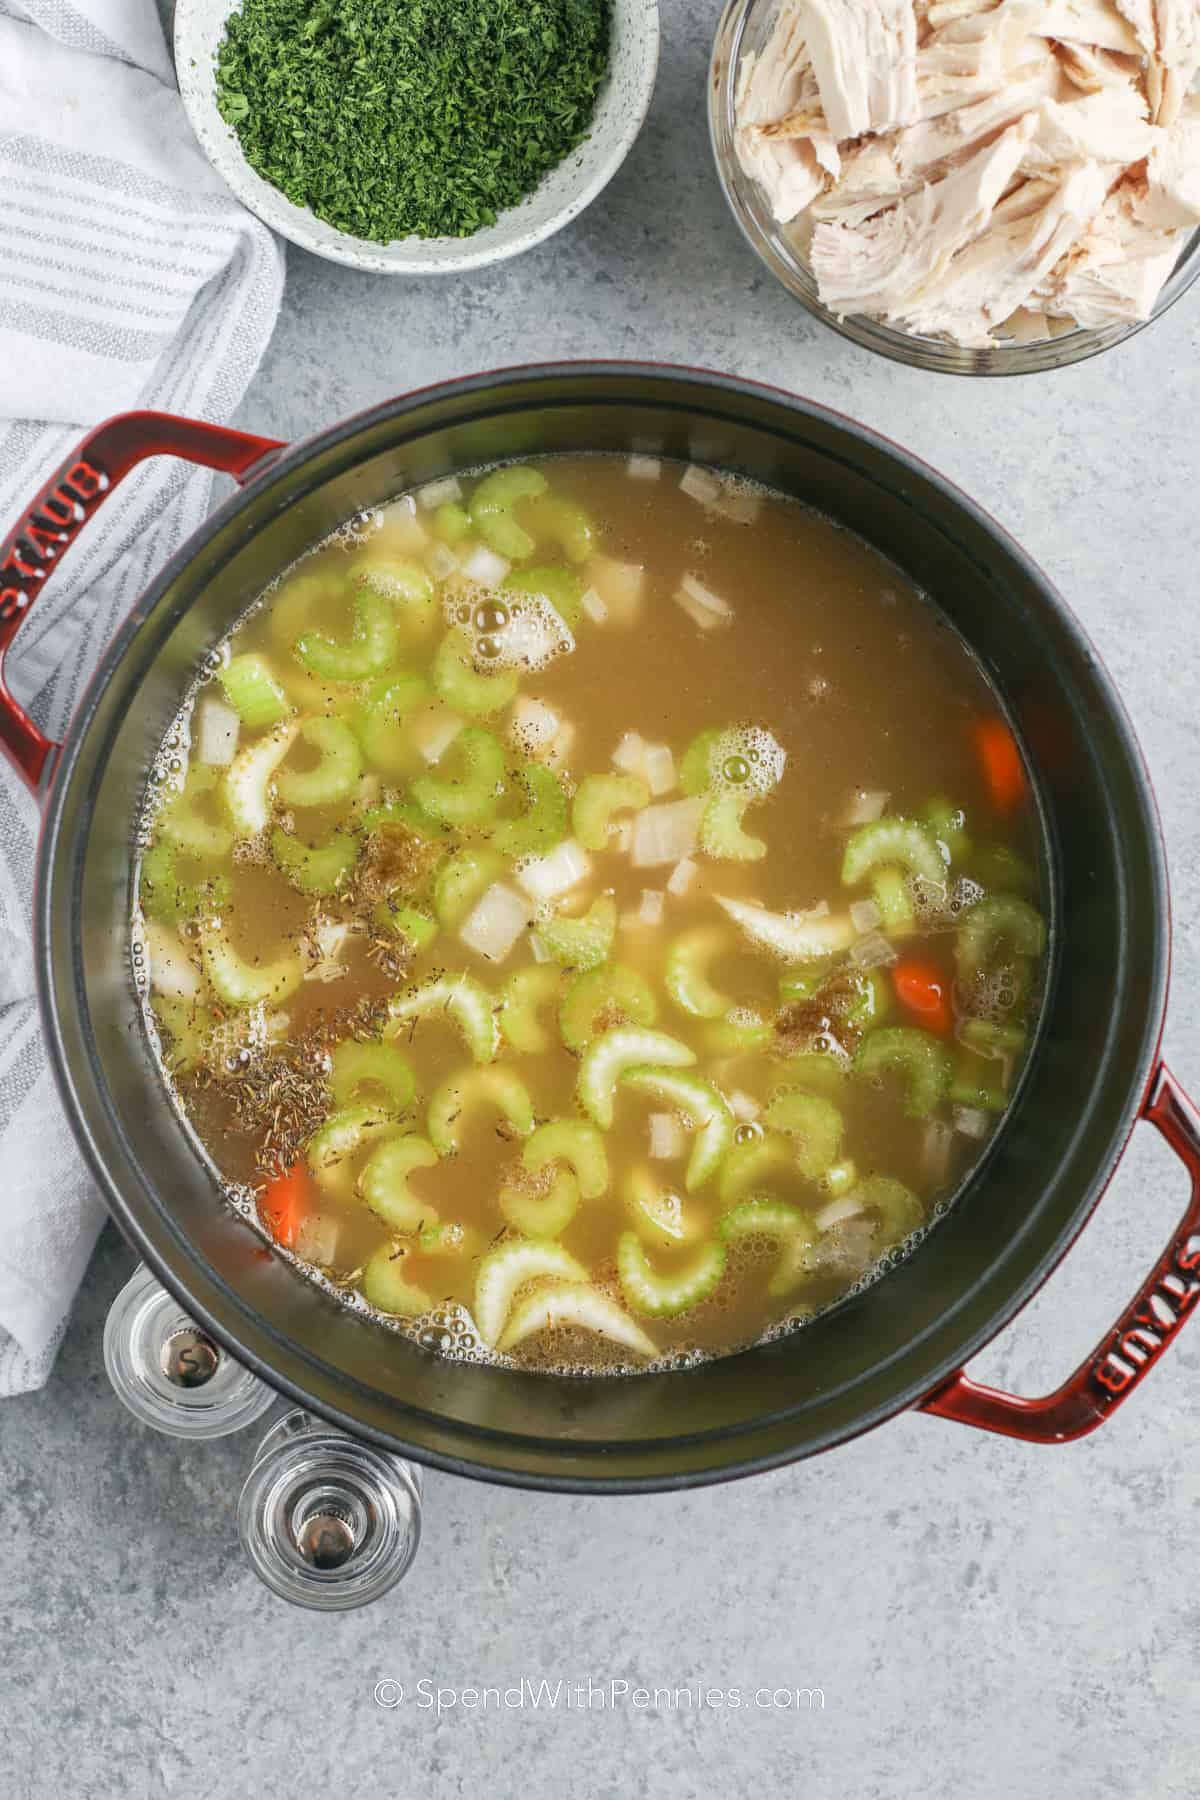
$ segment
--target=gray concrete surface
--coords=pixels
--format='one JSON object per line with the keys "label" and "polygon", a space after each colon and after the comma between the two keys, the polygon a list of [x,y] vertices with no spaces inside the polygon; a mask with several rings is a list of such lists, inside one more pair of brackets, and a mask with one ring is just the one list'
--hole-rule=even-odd
{"label": "gray concrete surface", "polygon": [[[427,1540],[411,1579],[388,1601],[360,1615],[320,1621],[274,1602],[241,1564],[232,1511],[251,1441],[187,1448],[132,1426],[107,1388],[100,1359],[101,1321],[130,1261],[111,1236],[96,1257],[55,1377],[45,1393],[0,1407],[0,1793],[7,1797],[316,1794],[562,1796],[856,1795],[858,1800],[982,1800],[1049,1790],[1067,1800],[1136,1794],[1178,1800],[1200,1790],[1196,1570],[1200,1491],[1200,1329],[1186,1333],[1115,1423],[1075,1448],[1038,1451],[911,1415],[814,1464],[692,1496],[599,1502],[520,1495],[432,1475],[427,1486]],[[1124,691],[1158,785],[1174,878],[1176,975],[1166,1050],[1182,1076],[1200,1086],[1200,849],[1196,776],[1200,628],[1195,560],[1200,297],[1116,354],[1057,376],[970,386],[885,365],[812,324],[761,272],[726,215],[708,164],[702,85],[714,8],[666,0],[663,68],[651,119],[629,163],[599,203],[561,237],[516,263],[451,284],[389,284],[292,255],[285,315],[241,419],[253,429],[292,437],[419,381],[544,356],[636,355],[706,364],[783,384],[868,420],[945,469],[1013,529],[1069,595]],[[1185,1197],[1182,1175],[1144,1127],[1086,1236],[1024,1316],[978,1361],[976,1373],[1030,1392],[1055,1384],[1095,1340],[1161,1247]],[[373,1703],[376,1682],[509,1685],[521,1678],[823,1689],[823,1710],[447,1710]]]}

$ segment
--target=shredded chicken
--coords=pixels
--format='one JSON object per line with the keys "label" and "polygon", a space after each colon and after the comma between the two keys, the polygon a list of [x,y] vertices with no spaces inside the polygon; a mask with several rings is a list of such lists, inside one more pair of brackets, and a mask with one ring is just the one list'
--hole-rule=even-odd
{"label": "shredded chicken", "polygon": [[767,42],[740,65],[736,104],[738,154],[815,276],[821,300],[836,314],[861,313],[907,330],[971,346],[1057,335],[1065,329],[1147,318],[1200,216],[1200,99],[1188,95],[1200,67],[1200,0],[781,0]]}

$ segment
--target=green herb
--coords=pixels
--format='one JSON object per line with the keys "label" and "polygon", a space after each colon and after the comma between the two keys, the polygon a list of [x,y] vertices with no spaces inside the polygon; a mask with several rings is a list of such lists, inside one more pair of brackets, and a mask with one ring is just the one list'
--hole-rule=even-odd
{"label": "green herb", "polygon": [[412,236],[469,236],[525,197],[586,134],[608,65],[610,0],[246,0],[229,18],[216,61],[218,106],[256,172],[292,200],[346,233],[381,242]]}

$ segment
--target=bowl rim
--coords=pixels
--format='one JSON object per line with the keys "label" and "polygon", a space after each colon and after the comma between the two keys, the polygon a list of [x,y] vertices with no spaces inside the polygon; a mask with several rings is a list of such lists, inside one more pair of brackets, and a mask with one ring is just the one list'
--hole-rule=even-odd
{"label": "bowl rim", "polygon": [[814,317],[848,341],[901,364],[933,372],[968,377],[1007,377],[1048,372],[1081,363],[1133,338],[1163,317],[1200,277],[1200,227],[1190,236],[1147,319],[1094,328],[1077,326],[1061,335],[1020,344],[1001,342],[992,347],[969,347],[901,331],[861,314],[837,315],[821,302],[812,278],[788,252],[780,233],[767,230],[745,199],[754,184],[738,166],[730,127],[742,41],[753,12],[779,0],[727,0],[714,32],[707,82],[707,118],[710,149],[723,197],[744,239],[780,285]]}
{"label": "bowl rim", "polygon": [[[655,90],[661,46],[661,26],[658,0],[611,0],[611,10],[629,22],[640,50],[635,66],[637,85],[629,90],[634,99],[620,109],[623,124],[607,153],[588,166],[591,132],[541,178],[546,182],[576,156],[587,175],[563,206],[538,225],[514,232],[510,242],[487,242],[500,225],[486,227],[467,238],[397,239],[381,244],[336,231],[328,241],[314,229],[326,224],[308,209],[296,205],[252,171],[231,128],[213,125],[214,108],[212,70],[197,53],[201,46],[192,35],[199,22],[200,0],[178,0],[173,20],[172,45],[180,95],[190,126],[208,163],[236,197],[260,222],[289,242],[319,258],[364,272],[398,276],[456,275],[504,262],[546,241],[578,217],[606,187],[626,160],[644,124]],[[611,88],[612,62],[610,67],[596,105],[597,112]],[[243,0],[224,0],[224,20],[240,9]],[[415,248],[431,242],[444,247],[436,256]],[[514,214],[537,193],[537,188],[507,213]]]}
{"label": "bowl rim", "polygon": [[[354,1378],[339,1375],[335,1400],[312,1392],[315,1365],[235,1295],[166,1217],[161,1233],[147,1225],[137,1202],[124,1196],[72,1074],[69,1038],[88,1013],[76,967],[60,969],[53,956],[54,924],[64,905],[78,922],[75,882],[86,838],[65,831],[64,809],[79,789],[88,813],[96,770],[80,760],[109,685],[154,609],[204,548],[228,529],[259,489],[255,480],[213,512],[158,572],[111,641],[69,725],[48,794],[39,848],[34,917],[38,991],[49,1061],[72,1128],[111,1214],[163,1285],[227,1350],[277,1391],[368,1443],[454,1474],[506,1486],[585,1494],[673,1491],[737,1479],[836,1448],[923,1401],[1006,1327],[1057,1267],[1090,1219],[1126,1148],[1157,1065],[1167,998],[1170,954],[1170,903],[1162,828],[1144,757],[1118,690],[1071,608],[1037,563],[983,507],[927,462],[872,428],[831,407],[765,383],[706,369],[643,362],[584,359],[483,371],[399,395],[346,417],[288,446],[263,469],[260,501],[268,501],[309,461],[432,402],[481,399],[500,390],[515,405],[531,404],[543,384],[624,378],[662,384],[665,397],[692,382],[729,402],[760,398],[801,420],[826,421],[886,453],[902,475],[919,478],[962,511],[1033,581],[1082,656],[1123,743],[1145,841],[1154,917],[1151,966],[1139,1013],[1137,1048],[1121,1077],[1122,1100],[1084,1190],[1028,1271],[978,1325],[949,1327],[960,1340],[935,1352],[929,1366],[846,1423],[831,1425],[806,1446],[763,1447],[754,1438],[775,1422],[771,1412],[733,1434],[741,1452],[717,1467],[689,1463],[687,1437],[669,1440],[679,1453],[678,1466],[664,1474],[606,1472],[604,1447],[565,1440],[553,1451],[592,1451],[588,1472],[515,1466],[487,1448],[508,1442],[485,1429],[412,1412],[398,1414],[395,1428],[376,1426],[354,1412]],[[904,1342],[882,1361],[881,1370],[919,1351],[922,1340]],[[440,1425],[454,1448],[429,1443]],[[56,999],[63,988],[71,990],[70,1009]]]}

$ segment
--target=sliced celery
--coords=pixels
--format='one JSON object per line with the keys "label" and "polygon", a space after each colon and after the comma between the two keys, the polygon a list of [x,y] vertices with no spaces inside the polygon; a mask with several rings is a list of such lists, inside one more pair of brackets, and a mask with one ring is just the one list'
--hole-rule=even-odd
{"label": "sliced celery", "polygon": [[951,1079],[951,1058],[944,1045],[933,1035],[917,1027],[895,1026],[874,1029],[864,1037],[854,1056],[854,1071],[860,1076],[871,1079],[890,1074],[899,1075],[907,1084],[906,1114],[914,1118],[926,1117],[945,1098]]}
{"label": "sliced celery", "polygon": [[842,881],[845,886],[856,886],[882,865],[897,864],[910,875],[938,884],[945,883],[947,867],[931,831],[919,822],[896,816],[886,816],[861,826],[851,835],[843,858]]}
{"label": "sliced celery", "polygon": [[450,762],[459,772],[455,774],[426,774],[412,784],[413,796],[426,813],[439,822],[458,827],[485,823],[495,815],[505,762],[503,747],[491,732],[481,727],[466,727],[454,741],[441,765]]}
{"label": "sliced celery", "polygon": [[579,1100],[589,1117],[603,1129],[609,1129],[613,1123],[616,1085],[626,1070],[640,1064],[671,1067],[688,1067],[696,1062],[695,1052],[678,1040],[660,1032],[644,1028],[617,1027],[592,1040],[582,1056],[577,1087]]}
{"label": "sliced celery", "polygon": [[663,980],[668,992],[681,1010],[695,1017],[714,1019],[727,1015],[734,1003],[731,998],[715,988],[708,977],[706,965],[729,946],[728,933],[718,926],[697,926],[681,934],[668,948]]}
{"label": "sliced celery", "polygon": [[774,1037],[773,1024],[754,1009],[734,1006],[721,1018],[710,1021],[704,1028],[704,1040],[706,1051],[717,1056],[744,1055],[768,1048]]}
{"label": "sliced celery", "polygon": [[399,827],[421,839],[429,841],[445,839],[448,835],[447,827],[432,818],[415,801],[384,803],[370,807],[362,814],[361,829],[366,835]]}
{"label": "sliced celery", "polygon": [[252,730],[277,724],[290,715],[292,708],[267,659],[259,653],[249,652],[234,656],[216,673],[230,703],[244,724]]}
{"label": "sliced celery", "polygon": [[933,834],[936,840],[945,846],[953,863],[959,864],[971,853],[972,845],[966,830],[965,814],[944,795],[936,795],[927,802],[921,813],[921,821]]}
{"label": "sliced celery", "polygon": [[610,823],[614,814],[623,810],[642,810],[650,801],[650,791],[646,782],[636,775],[616,773],[586,776],[580,783],[573,802],[572,821],[574,837],[586,848],[593,851],[602,851],[609,846]]}
{"label": "sliced celery", "polygon": [[219,915],[228,907],[232,893],[232,884],[228,875],[220,874],[192,883],[181,878],[175,846],[165,837],[160,837],[141,859],[138,895],[143,909],[148,917],[170,924],[202,914],[211,917]]}
{"label": "sliced celery", "polygon": [[530,1236],[545,1239],[557,1238],[573,1220],[580,1204],[579,1184],[570,1169],[554,1168],[534,1177],[510,1178],[502,1184],[498,1198],[499,1208],[506,1221],[516,1229]]}
{"label": "sliced celery", "polygon": [[754,796],[734,789],[720,789],[709,796],[700,823],[700,848],[714,859],[745,862],[762,860],[767,849],[765,841],[749,834],[743,829],[742,820]]}
{"label": "sliced celery", "polygon": [[651,1096],[681,1111],[696,1133],[685,1180],[688,1192],[695,1192],[717,1172],[734,1143],[735,1120],[726,1100],[716,1087],[695,1075],[652,1065],[636,1065],[624,1070],[619,1078],[621,1087]]}
{"label": "sliced celery", "polygon": [[849,1064],[839,1056],[829,1052],[815,1051],[801,1051],[788,1057],[783,1071],[788,1081],[831,1098],[836,1098],[845,1091],[849,1077]]}
{"label": "sliced celery", "polygon": [[619,1239],[617,1256],[618,1276],[625,1300],[633,1311],[648,1317],[676,1317],[701,1303],[715,1291],[724,1273],[727,1253],[724,1244],[718,1240],[710,1240],[694,1253],[685,1266],[667,1274],[653,1268],[635,1231],[625,1231]]}
{"label": "sliced celery", "polygon": [[414,1232],[438,1224],[437,1209],[411,1191],[408,1178],[416,1171],[435,1167],[439,1160],[437,1151],[428,1140],[414,1133],[388,1139],[375,1148],[359,1175],[358,1189],[367,1205],[395,1231]]}
{"label": "sliced celery", "polygon": [[722,1240],[729,1243],[755,1237],[768,1237],[779,1245],[779,1254],[768,1289],[773,1298],[789,1294],[811,1271],[812,1251],[816,1241],[816,1229],[810,1217],[799,1208],[780,1201],[756,1198],[744,1201],[729,1210],[721,1219],[719,1230]]}
{"label": "sliced celery", "polygon": [[994,894],[983,897],[969,912],[958,929],[955,951],[959,981],[968,988],[1000,960],[1005,949],[1013,956],[1037,958],[1044,953],[1046,942],[1046,927],[1042,916],[1027,902],[1014,895]]}
{"label": "sliced celery", "polygon": [[766,1126],[791,1138],[796,1143],[796,1165],[804,1176],[813,1181],[822,1178],[838,1158],[845,1124],[839,1108],[828,1098],[799,1090],[784,1090],[773,1097],[764,1114]]}
{"label": "sliced celery", "polygon": [[349,642],[338,642],[322,632],[311,631],[302,634],[295,643],[295,655],[302,666],[323,680],[335,682],[356,682],[380,675],[395,665],[399,649],[399,634],[396,613],[391,601],[373,589],[360,587],[354,598],[354,624]]}
{"label": "sliced celery", "polygon": [[403,673],[381,676],[369,685],[356,715],[355,724],[358,740],[367,763],[384,774],[400,777],[410,773],[417,754],[404,729],[403,721],[410,711],[429,696],[429,684],[422,675]]}
{"label": "sliced celery", "polygon": [[518,677],[514,670],[502,670],[492,674],[481,673],[474,666],[473,640],[466,631],[456,627],[444,637],[435,655],[432,671],[433,685],[438,695],[457,712],[479,718],[490,716],[509,705],[517,693]]}
{"label": "sliced celery", "polygon": [[966,874],[989,892],[1013,892],[1027,898],[1033,897],[1037,890],[1037,878],[1034,870],[1026,860],[1007,844],[989,842],[977,845],[966,860]]}
{"label": "sliced celery", "polygon": [[440,540],[452,549],[464,540],[471,531],[471,520],[467,511],[455,501],[447,501],[439,505],[434,513],[433,528]]}
{"label": "sliced celery", "polygon": [[493,1060],[499,1047],[499,1033],[493,1010],[493,997],[476,978],[466,974],[430,977],[389,1002],[388,1037],[406,1036],[410,1041],[417,1026],[422,1020],[444,1016],[457,1028],[476,1062],[482,1064]]}
{"label": "sliced celery", "polygon": [[434,911],[441,925],[448,930],[456,929],[466,919],[476,902],[490,885],[507,872],[504,859],[496,850],[484,847],[466,847],[453,852],[440,867],[435,878],[433,894]]}
{"label": "sliced celery", "polygon": [[228,825],[203,816],[198,804],[216,793],[222,772],[217,766],[194,765],[188,770],[181,794],[167,802],[155,821],[156,832],[176,848],[200,859],[218,859],[228,856],[234,837]]}
{"label": "sliced celery", "polygon": [[639,1236],[660,1247],[673,1248],[687,1242],[694,1234],[694,1225],[685,1215],[678,1195],[662,1188],[646,1168],[636,1165],[626,1176],[624,1190],[626,1209]]}
{"label": "sliced celery", "polygon": [[285,953],[269,963],[248,963],[236,952],[225,937],[206,931],[201,940],[201,949],[206,971],[214,992],[228,1005],[242,1007],[270,1001],[279,1002],[298,989],[303,976],[303,967],[299,957],[291,953]]}
{"label": "sliced celery", "polygon": [[395,1129],[394,1121],[387,1112],[376,1106],[362,1103],[342,1108],[330,1117],[309,1140],[305,1153],[308,1164],[319,1180],[327,1181],[341,1165],[353,1158],[369,1144],[378,1143],[380,1137],[388,1137]]}
{"label": "sliced celery", "polygon": [[432,630],[437,621],[439,609],[430,576],[418,563],[406,558],[380,556],[369,552],[352,562],[346,578],[356,589],[377,595],[391,603],[403,627],[408,627],[408,635],[424,635]]}
{"label": "sliced celery", "polygon": [[374,921],[382,930],[389,930],[406,939],[415,954],[425,950],[435,941],[439,933],[439,924],[429,914],[394,897],[377,902],[373,912]]}
{"label": "sliced celery", "polygon": [[895,866],[886,865],[877,869],[872,876],[872,895],[881,915],[880,928],[885,934],[900,936],[912,933],[916,927],[916,915],[908,880],[903,870]]}
{"label": "sliced celery", "polygon": [[858,1173],[856,1165],[852,1159],[844,1158],[828,1166],[821,1178],[821,1185],[834,1197],[840,1197],[848,1193],[858,1184]]}
{"label": "sliced celery", "polygon": [[880,1222],[879,1248],[883,1248],[902,1240],[922,1225],[925,1217],[924,1210],[917,1196],[902,1183],[889,1177],[873,1176],[861,1183],[854,1191],[865,1209],[875,1212]]}
{"label": "sliced celery", "polygon": [[360,1088],[379,1089],[387,1096],[392,1111],[401,1112],[411,1103],[415,1090],[415,1079],[410,1060],[395,1047],[376,1041],[346,1040],[334,1048],[331,1057],[330,1085],[336,1105],[346,1107],[357,1097]]}
{"label": "sliced celery", "polygon": [[582,616],[583,583],[575,573],[564,566],[538,565],[510,573],[500,585],[500,592],[525,597],[540,597],[547,600],[569,630],[575,632]]}
{"label": "sliced celery", "polygon": [[274,860],[293,886],[303,893],[326,895],[334,893],[343,882],[357,861],[360,849],[359,841],[350,834],[335,832],[322,844],[312,847],[277,827],[271,834],[271,849]]}
{"label": "sliced celery", "polygon": [[720,728],[710,728],[700,732],[690,743],[679,763],[679,784],[685,795],[695,797],[705,792],[712,784],[712,767],[714,748],[724,734]]}
{"label": "sliced celery", "polygon": [[484,1344],[494,1347],[500,1337],[517,1293],[527,1282],[539,1277],[556,1277],[569,1282],[585,1282],[588,1274],[581,1264],[557,1243],[534,1239],[516,1238],[504,1242],[481,1259],[476,1282],[474,1319]]}
{"label": "sliced celery", "polygon": [[814,916],[810,914],[774,913],[758,905],[716,895],[716,902],[741,928],[746,937],[754,944],[780,957],[785,962],[807,964],[847,949],[855,936],[854,928],[847,915]]}
{"label": "sliced celery", "polygon": [[601,1134],[594,1126],[577,1119],[559,1119],[546,1122],[536,1128],[525,1145],[522,1158],[524,1167],[531,1173],[541,1173],[551,1162],[564,1161],[570,1166],[584,1199],[595,1199],[608,1190],[610,1176],[607,1155]]}
{"label": "sliced celery", "polygon": [[554,1281],[541,1286],[518,1303],[496,1348],[503,1352],[511,1350],[526,1339],[544,1330],[582,1329],[650,1359],[658,1354],[657,1346],[611,1298],[587,1282],[573,1283]]}
{"label": "sliced celery", "polygon": [[759,1186],[781,1173],[795,1175],[797,1171],[793,1144],[780,1132],[765,1132],[762,1136],[735,1143],[725,1158],[720,1174],[719,1195],[722,1205],[728,1207],[742,1198],[749,1189]]}
{"label": "sliced celery", "polygon": [[156,994],[151,1003],[162,1041],[163,1062],[170,1073],[176,1074],[191,1070],[203,1061],[206,1037],[212,1022],[211,1010],[199,1000]]}
{"label": "sliced celery", "polygon": [[601,895],[595,899],[585,915],[577,918],[556,915],[543,923],[533,934],[535,943],[549,959],[575,969],[584,970],[596,967],[608,958],[616,932],[617,911],[615,899],[608,895]]}
{"label": "sliced celery", "polygon": [[298,730],[296,723],[283,723],[266,735],[239,749],[225,774],[223,791],[226,810],[238,836],[253,836],[265,830],[270,818],[272,805],[271,786],[277,770],[290,749]]}
{"label": "sliced celery", "polygon": [[523,514],[538,543],[549,541],[557,545],[572,563],[584,563],[592,552],[595,534],[591,520],[582,507],[564,497],[548,494],[530,499]]}
{"label": "sliced celery", "polygon": [[538,1018],[539,1011],[554,1004],[560,995],[563,974],[558,967],[548,964],[534,964],[516,971],[505,983],[498,1015],[501,1032],[512,1049],[524,1054],[542,1054],[550,1049],[553,1041],[552,1034]]}
{"label": "sliced celery", "polygon": [[533,1130],[534,1120],[529,1093],[525,1084],[512,1070],[505,1067],[475,1067],[450,1077],[441,1083],[430,1097],[427,1110],[427,1135],[440,1156],[452,1155],[458,1150],[470,1110],[482,1102],[495,1107],[517,1136],[526,1137]]}
{"label": "sliced celery", "polygon": [[372,1253],[364,1266],[359,1286],[364,1298],[380,1312],[397,1317],[418,1317],[432,1310],[434,1301],[426,1291],[406,1278],[409,1255],[407,1246],[386,1243]]}
{"label": "sliced celery", "polygon": [[557,777],[551,769],[529,760],[515,773],[514,784],[524,798],[525,810],[519,817],[499,819],[492,828],[490,841],[495,849],[510,859],[547,852],[566,837],[568,822],[568,799]]}
{"label": "sliced celery", "polygon": [[963,1024],[960,1033],[961,1039],[980,1055],[1008,1059],[1019,1057],[1024,1053],[1029,1036],[1023,1028],[982,1019],[970,1019]]}
{"label": "sliced celery", "polygon": [[568,990],[559,1011],[560,1029],[563,1041],[569,1049],[581,1051],[598,1032],[619,1023],[649,1027],[655,1023],[658,1009],[653,991],[643,976],[625,964],[603,963],[576,976]]}
{"label": "sliced celery", "polygon": [[784,1005],[816,1001],[834,1023],[860,1032],[880,1022],[892,1008],[893,990],[886,976],[879,969],[861,970],[842,966],[831,973],[826,966],[811,970],[789,969],[779,976],[779,994]]}
{"label": "sliced celery", "polygon": [[518,561],[525,560],[532,555],[536,546],[534,538],[514,519],[513,510],[517,503],[538,497],[546,493],[547,479],[539,470],[526,466],[511,465],[493,471],[480,482],[469,503],[470,519],[487,544],[500,555]]}

